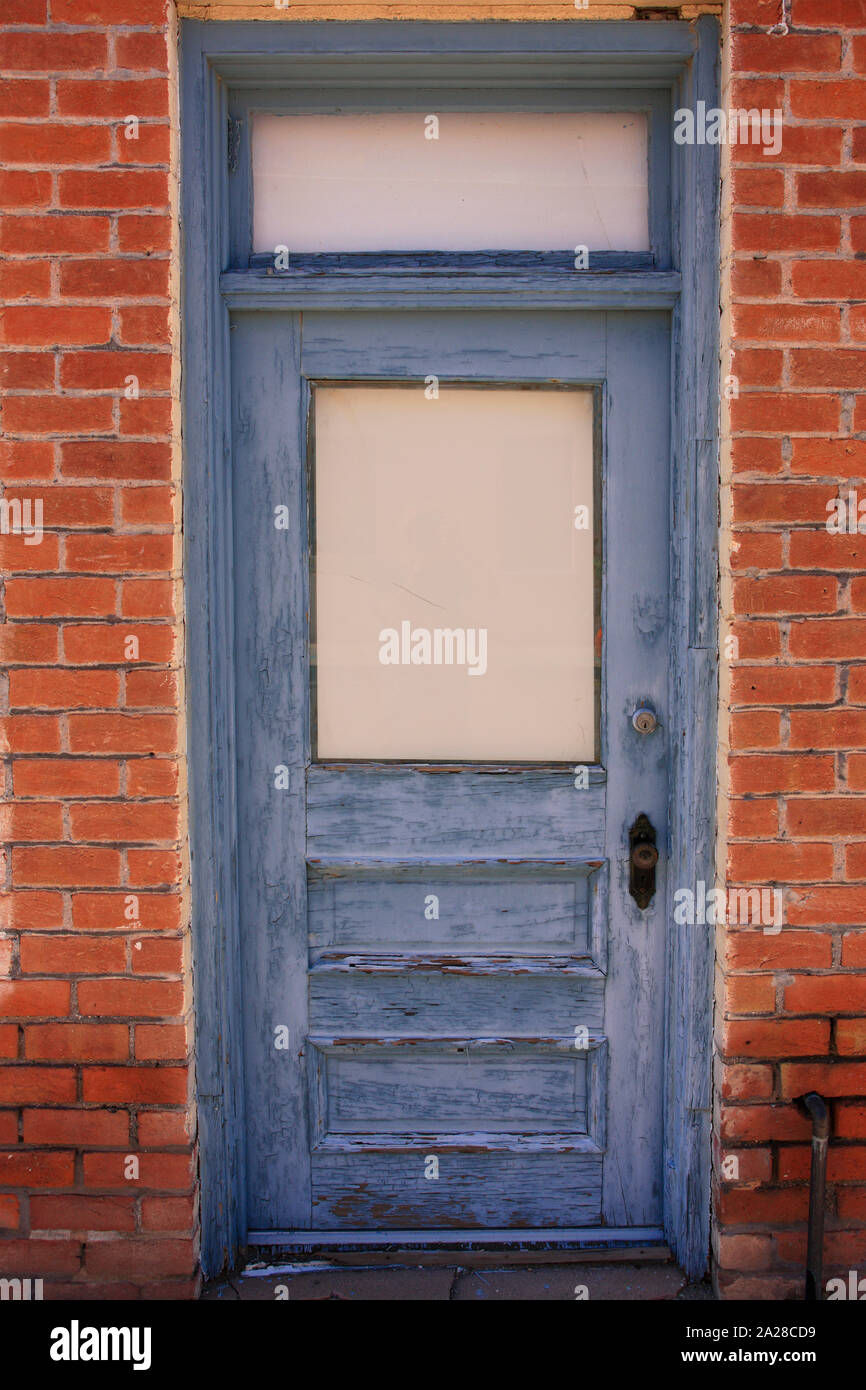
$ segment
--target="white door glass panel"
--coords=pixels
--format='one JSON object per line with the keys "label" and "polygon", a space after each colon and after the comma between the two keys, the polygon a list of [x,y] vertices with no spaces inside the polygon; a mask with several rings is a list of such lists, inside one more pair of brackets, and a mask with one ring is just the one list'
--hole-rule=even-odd
{"label": "white door glass panel", "polygon": [[317,757],[323,759],[526,761],[594,760],[596,718],[596,620],[593,527],[593,398],[590,390],[453,387],[441,384],[438,399],[428,399],[423,386],[323,386],[315,389],[315,523],[314,558]]}
{"label": "white door glass panel", "polygon": [[649,249],[647,123],[641,113],[443,113],[437,116],[437,139],[426,138],[433,128],[422,113],[318,115],[257,115],[253,121],[253,250],[268,253],[283,245],[296,252],[517,249],[547,251],[585,246],[590,250],[645,251]]}

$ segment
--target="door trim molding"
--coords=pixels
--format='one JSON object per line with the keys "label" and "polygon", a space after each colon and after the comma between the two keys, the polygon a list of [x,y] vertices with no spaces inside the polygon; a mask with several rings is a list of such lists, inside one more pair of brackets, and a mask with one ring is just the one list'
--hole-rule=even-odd
{"label": "door trim molding", "polygon": [[[185,576],[193,958],[203,1271],[210,1276],[235,1263],[248,1236],[245,1206],[244,1099],[235,769],[235,693],[230,660],[235,629],[229,556],[232,530],[229,390],[229,306],[285,308],[290,294],[295,305],[388,307],[386,277],[337,276],[328,290],[304,276],[266,286],[223,273],[230,266],[227,143],[229,86],[347,81],[405,82],[408,70],[426,81],[462,85],[477,77],[507,92],[540,83],[669,87],[676,107],[717,103],[720,29],[712,16],[694,22],[464,23],[262,23],[181,21],[183,279],[182,283]],[[395,292],[394,307],[478,306],[539,307],[649,307],[647,295],[673,305],[672,485],[669,872],[663,1233],[681,1266],[694,1278],[706,1272],[709,1244],[713,935],[672,924],[674,886],[715,880],[718,516],[718,148],[681,145],[671,161],[673,272],[598,273],[562,294],[525,275],[460,277],[460,288],[436,275],[413,275]],[[546,1241],[594,1236],[588,1232],[546,1232]]]}

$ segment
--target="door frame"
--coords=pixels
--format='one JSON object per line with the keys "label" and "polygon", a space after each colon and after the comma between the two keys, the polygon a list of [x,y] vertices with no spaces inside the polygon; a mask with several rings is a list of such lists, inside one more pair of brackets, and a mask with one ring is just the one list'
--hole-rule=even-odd
{"label": "door frame", "polygon": [[435,289],[425,274],[402,275],[399,292],[387,273],[294,275],[290,281],[230,269],[229,179],[235,152],[229,117],[232,86],[392,81],[443,78],[500,90],[499,109],[508,109],[510,89],[547,83],[593,89],[667,87],[677,108],[717,105],[720,27],[707,15],[695,22],[580,21],[535,23],[315,22],[181,21],[181,147],[184,562],[197,1117],[201,1191],[201,1264],[207,1276],[235,1264],[246,1237],[244,1107],[235,754],[234,632],[231,556],[229,309],[419,307],[671,309],[672,321],[671,661],[669,682],[670,776],[665,1029],[664,1232],[674,1256],[692,1279],[705,1274],[709,1252],[713,936],[673,921],[674,887],[714,881],[718,680],[718,291],[719,195],[718,147],[680,145],[670,161],[671,269],[608,269],[571,276],[543,269],[485,276],[468,269],[437,276]]}

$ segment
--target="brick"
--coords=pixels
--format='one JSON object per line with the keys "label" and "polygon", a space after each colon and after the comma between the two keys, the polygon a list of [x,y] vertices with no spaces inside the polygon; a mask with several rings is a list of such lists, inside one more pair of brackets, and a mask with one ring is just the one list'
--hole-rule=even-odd
{"label": "brick", "polygon": [[109,297],[113,300],[166,296],[168,292],[168,261],[134,257],[95,260],[73,259],[62,262],[60,266],[60,294],[69,297]]}
{"label": "brick", "polygon": [[829,924],[858,924],[866,919],[866,899],[862,888],[835,885],[822,887],[812,887],[789,894],[786,912],[788,923],[793,926],[823,926]]}
{"label": "brick", "polygon": [[824,621],[815,619],[792,623],[788,646],[793,657],[843,659],[862,656],[866,646],[866,621],[839,619]]}
{"label": "brick", "polygon": [[111,334],[111,310],[105,307],[67,306],[66,305],[7,307],[0,315],[0,342],[21,346],[36,345],[55,347],[86,344],[98,344],[107,342]]}
{"label": "brick", "polygon": [[[836,1042],[837,1050],[840,1055],[866,1055],[866,1018],[859,1019],[841,1019],[836,1022]],[[863,1175],[866,1170],[861,1166],[859,1170],[859,1175]],[[863,1154],[858,1151],[858,1158],[862,1161]]]}
{"label": "brick", "polygon": [[77,929],[90,930],[127,930],[133,927],[153,931],[176,931],[181,923],[181,899],[175,894],[153,893],[137,893],[138,905],[138,917],[132,920],[125,915],[128,907],[127,894],[107,893],[76,893],[72,899],[72,922]]}
{"label": "brick", "polygon": [[14,441],[0,441],[0,477],[6,482],[41,479],[50,479],[54,473],[53,452],[53,445],[46,442]]}
{"label": "brick", "polygon": [[124,1275],[142,1279],[179,1274],[191,1275],[195,1267],[195,1249],[192,1240],[177,1240],[169,1238],[150,1239],[138,1237],[133,1240],[103,1241],[89,1244],[87,1248],[87,1270],[89,1275],[117,1276]]}
{"label": "brick", "polygon": [[188,1143],[190,1137],[188,1118],[185,1111],[141,1111],[138,1115],[139,1146],[182,1145]]}
{"label": "brick", "polygon": [[120,394],[124,391],[129,376],[137,376],[140,390],[166,389],[170,386],[172,361],[170,354],[162,352],[138,352],[119,349],[106,351],[94,350],[63,353],[60,362],[60,382],[63,389],[105,390]]}
{"label": "brick", "polygon": [[122,516],[124,526],[171,525],[173,521],[174,503],[174,495],[171,487],[156,485],[143,487],[125,487],[122,494]]}
{"label": "brick", "polygon": [[63,838],[63,824],[62,809],[59,805],[49,804],[12,804],[3,805],[0,817],[0,830],[6,839],[12,842],[58,840]]}
{"label": "brick", "polygon": [[76,1024],[53,1024],[25,1027],[25,1055],[28,1060],[65,1061],[123,1061],[129,1058],[129,1042],[128,1029],[122,1025]]}
{"label": "brick", "polygon": [[863,1095],[866,1090],[866,1063],[839,1062],[819,1063],[792,1063],[782,1063],[781,1070],[782,1093],[787,1098],[798,1097],[813,1089],[824,1096]]}
{"label": "brick", "polygon": [[838,486],[822,483],[818,484],[796,481],[791,483],[758,483],[742,482],[735,484],[732,490],[735,523],[766,522],[778,521],[788,523],[800,521],[824,524],[829,514],[827,507],[838,495]]}
{"label": "brick", "polygon": [[[4,1276],[27,1276],[39,1278],[56,1273],[77,1275],[80,1268],[80,1246],[76,1240],[49,1240],[31,1235],[27,1240],[4,1241],[1,1248]],[[51,1292],[52,1282],[45,1285],[45,1292]]]}
{"label": "brick", "polygon": [[139,759],[127,762],[127,794],[131,797],[148,797],[152,796],[169,797],[177,794],[179,783],[179,770],[177,762],[171,759]]}
{"label": "brick", "polygon": [[95,885],[114,886],[120,883],[120,856],[117,851],[103,848],[93,849],[77,846],[66,848],[15,849],[12,856],[13,880],[16,886],[60,886]]}
{"label": "brick", "polygon": [[[140,119],[156,116],[167,116],[169,112],[169,84],[165,77],[151,79],[121,79],[117,80],[61,79],[57,84],[57,111],[62,116],[99,116],[102,120],[114,117],[122,120],[131,114]],[[125,143],[125,136],[121,130],[119,143]]]}
{"label": "brick", "polygon": [[[837,251],[840,245],[841,225],[838,216],[816,216],[805,214],[736,212],[733,217],[733,231],[734,241],[739,251]],[[61,178],[82,179],[89,175],[63,175]],[[87,203],[78,201],[75,206],[99,206],[97,202]]]}
{"label": "brick", "polygon": [[824,791],[831,790],[834,784],[834,771],[832,757],[828,756],[782,755],[740,755],[731,762],[731,782],[735,793],[758,792],[764,794],[789,790],[802,790]]}
{"label": "brick", "polygon": [[826,1054],[829,1049],[830,1026],[827,1020],[804,1020],[790,1021],[775,1019],[755,1019],[747,1022],[733,1021],[726,1023],[724,1030],[725,1049],[728,1054],[761,1058],[796,1057]]}
{"label": "brick", "polygon": [[790,111],[793,116],[823,120],[841,119],[859,120],[866,105],[866,82],[855,79],[844,79],[835,81],[803,81],[793,80],[790,84]]}
{"label": "brick", "polygon": [[808,1187],[797,1188],[748,1190],[732,1187],[723,1190],[718,1201],[718,1209],[721,1219],[726,1223],[746,1225],[773,1225],[804,1220],[808,1214]]}
{"label": "brick", "polygon": [[824,394],[789,394],[771,391],[745,393],[730,403],[731,428],[735,430],[793,433],[837,432],[840,424],[840,403],[837,397]]}
{"label": "brick", "polygon": [[806,36],[789,34],[781,36],[734,33],[731,61],[738,72],[775,73],[808,72],[825,73],[840,68],[841,54],[841,38],[837,35]]}
{"label": "brick", "polygon": [[797,196],[799,205],[811,207],[844,208],[857,207],[860,211],[866,203],[866,171],[849,170],[826,172],[805,172],[797,176]]}
{"label": "brick", "polygon": [[41,572],[56,570],[59,564],[59,543],[57,537],[44,535],[35,545],[29,543],[29,539],[24,533],[0,536],[0,565],[9,574],[29,572]]}
{"label": "brick", "polygon": [[71,797],[110,796],[120,793],[119,763],[104,760],[68,759],[21,759],[16,760],[13,770],[13,785],[15,794],[20,797],[47,796]]}
{"label": "brick", "polygon": [[6,591],[7,615],[11,617],[65,617],[104,616],[115,613],[116,591],[114,580],[98,578],[63,578],[51,579],[41,578],[18,579],[7,582]]}
{"label": "brick", "polygon": [[170,570],[173,562],[173,537],[168,534],[139,535],[132,536],[86,535],[70,537],[66,544],[66,565],[69,570],[100,573],[114,572],[121,573],[138,571],[149,572]]}
{"label": "brick", "polygon": [[728,932],[726,944],[726,963],[729,970],[795,970],[828,968],[832,961],[832,937],[826,933],[806,931],[795,931],[785,928],[777,937],[754,931]]}
{"label": "brick", "polygon": [[125,1111],[102,1109],[24,1109],[23,1114],[23,1142],[28,1145],[46,1145],[84,1147],[94,1145],[127,1145],[129,1141],[129,1117]]}
{"label": "brick", "polygon": [[731,292],[736,297],[776,297],[781,293],[782,277],[782,270],[780,261],[767,259],[737,258],[731,268]]}
{"label": "brick", "polygon": [[139,1164],[139,1176],[137,1180],[125,1178],[125,1155],[118,1153],[93,1153],[84,1156],[84,1170],[85,1184],[90,1187],[110,1187],[134,1190],[144,1188],[182,1191],[188,1192],[194,1177],[190,1154],[146,1153],[138,1154]]}
{"label": "brick", "polygon": [[109,129],[103,125],[63,124],[53,121],[43,123],[0,123],[0,157],[7,166],[19,164],[28,167],[43,164],[51,166],[103,164],[109,161],[111,154],[111,135]]}
{"label": "brick", "polygon": [[68,529],[112,525],[114,502],[112,490],[107,487],[92,487],[83,485],[67,486],[54,483],[49,489],[15,487],[15,495],[33,500],[40,498],[43,502],[44,526]]}
{"label": "brick", "polygon": [[843,966],[847,968],[853,968],[866,966],[866,932],[845,933],[843,938],[842,959]]}
{"label": "brick", "polygon": [[[866,1011],[866,975],[861,976],[838,974],[823,976],[798,976],[786,987],[784,995],[784,1007],[787,1012],[832,1014],[842,1012]],[[815,1052],[825,1050],[815,1048]]]}
{"label": "brick", "polygon": [[5,218],[0,228],[0,248],[8,252],[16,252],[28,254],[49,253],[53,255],[69,255],[84,251],[92,253],[96,250],[109,248],[110,218],[102,216],[81,216],[73,214],[48,213],[44,215],[19,215]]}
{"label": "brick", "polygon": [[160,1025],[154,1026],[139,1024],[135,1030],[135,1055],[137,1060],[148,1061],[183,1061],[187,1058],[188,1048],[186,1029],[178,1025]]}
{"label": "brick", "polygon": [[168,850],[142,850],[128,849],[127,856],[129,883],[134,887],[176,886],[181,880],[182,865],[178,853]]}
{"label": "brick", "polygon": [[150,1067],[137,1065],[129,1067],[86,1067],[83,1073],[83,1098],[86,1103],[94,1102],[98,1104],[129,1103],[183,1105],[188,1101],[188,1075],[186,1067]]}
{"label": "brick", "polygon": [[18,1199],[14,1196],[3,1194],[0,1198],[0,1229],[10,1230],[18,1228],[20,1220],[20,1204]]}
{"label": "brick", "polygon": [[195,1203],[193,1197],[178,1197],[155,1196],[142,1198],[141,1207],[142,1231],[188,1231],[192,1229],[195,1217]]}
{"label": "brick", "polygon": [[114,26],[128,25],[161,27],[165,21],[165,9],[163,0],[52,0],[52,20],[54,24]]}
{"label": "brick", "polygon": [[87,672],[66,670],[26,669],[19,668],[10,673],[9,699],[11,708],[84,708],[116,706],[119,698],[119,678],[116,672],[99,671]]}
{"label": "brick", "polygon": [[178,807],[172,803],[155,801],[143,803],[77,803],[70,808],[70,820],[73,836],[84,841],[139,842],[150,843],[155,841],[176,840],[178,835]]}
{"label": "brick", "polygon": [[757,800],[749,800],[730,798],[728,802],[729,832],[732,838],[759,838],[774,837],[778,834],[779,824],[778,806],[774,803],[763,799]]}
{"label": "brick", "polygon": [[738,304],[733,307],[733,330],[735,338],[740,341],[794,342],[823,341],[835,342],[839,340],[841,319],[839,306],[808,307],[798,304]]}
{"label": "brick", "polygon": [[171,477],[171,447],[167,444],[120,440],[94,441],[71,441],[61,445],[62,473],[67,478],[82,477],[105,478],[120,480],[132,479],[162,481]]}
{"label": "brick", "polygon": [[4,929],[51,930],[62,925],[63,919],[63,901],[60,893],[16,891],[12,893],[0,894],[0,925]]}
{"label": "brick", "polygon": [[749,207],[759,208],[768,207],[782,207],[785,199],[784,176],[780,169],[768,169],[735,168],[733,175],[733,197],[738,208]]}
{"label": "brick", "polygon": [[[726,1016],[759,1013],[770,1013],[774,1010],[775,992],[774,981],[770,976],[746,976],[729,977],[727,983]],[[723,1026],[726,1056],[738,1052],[742,1049],[731,1046],[730,1026],[726,1022]]]}
{"label": "brick", "polygon": [[780,714],[770,711],[736,711],[731,718],[730,740],[732,748],[772,749],[778,747],[780,742]]}
{"label": "brick", "polygon": [[120,433],[126,435],[170,436],[172,420],[172,403],[170,399],[141,397],[137,400],[122,400],[120,404]]}
{"label": "brick", "polygon": [[126,707],[154,708],[177,707],[178,699],[177,680],[174,672],[170,671],[129,671],[126,682]]}
{"label": "brick", "polygon": [[79,1012],[83,1017],[88,1015],[127,1017],[177,1017],[183,1012],[183,984],[153,980],[116,978],[81,981],[78,987]]}
{"label": "brick", "polygon": [[119,69],[134,70],[165,70],[168,62],[165,36],[162,32],[118,34],[115,41],[116,53],[116,64]]}
{"label": "brick", "polygon": [[787,821],[789,832],[796,835],[822,834],[826,836],[861,833],[866,830],[866,798],[853,796],[841,797],[826,796],[819,798],[799,798],[788,801],[786,808]]}
{"label": "brick", "polygon": [[10,352],[0,355],[0,381],[7,390],[24,389],[52,389],[54,380],[54,356],[46,352]]}
{"label": "brick", "polygon": [[16,753],[51,753],[60,751],[60,731],[59,720],[53,716],[42,716],[20,715],[0,718],[0,750]]}
{"label": "brick", "polygon": [[778,666],[774,667],[740,666],[734,670],[731,687],[731,701],[733,705],[777,705],[810,704],[833,701],[836,690],[836,673],[832,666]]}
{"label": "brick", "polygon": [[791,713],[790,747],[795,748],[841,748],[866,747],[866,711],[846,710],[795,712]]}
{"label": "brick", "polygon": [[750,614],[835,612],[838,606],[836,580],[829,577],[784,575],[780,577],[753,579],[738,579],[734,585],[734,607],[736,612]]}
{"label": "brick", "polygon": [[[9,1066],[0,1066],[0,1104],[21,1104],[70,1103],[76,1100],[76,1075],[73,1068],[25,1066],[13,1064]],[[0,1178],[0,1186],[6,1185]]]}
{"label": "brick", "polygon": [[67,660],[77,665],[91,664],[131,664],[127,644],[131,637],[137,638],[139,661],[149,663],[170,662],[175,652],[175,631],[165,624],[138,624],[131,622],[105,625],[93,623],[82,625],[66,624],[63,629],[64,652]]}
{"label": "brick", "polygon": [[[169,205],[167,173],[160,171],[110,170],[62,172],[58,177],[60,205],[70,208],[103,208],[108,210],[145,207],[155,210]],[[808,243],[812,249],[832,249],[838,242],[838,234],[834,243],[829,244],[816,238]],[[801,219],[800,221],[827,221],[828,219]]]}
{"label": "brick", "polygon": [[89,939],[74,935],[61,936],[54,934],[48,936],[25,936],[19,945],[22,974],[104,974],[110,971],[121,971],[125,970],[126,948],[123,939]]}
{"label": "brick", "polygon": [[[731,634],[737,641],[737,660],[742,661],[766,659],[781,656],[781,641],[778,623],[753,620],[749,621],[738,620],[731,625]],[[832,668],[828,668],[830,674],[834,680]]]}
{"label": "brick", "polygon": [[163,306],[145,306],[135,307],[127,306],[120,309],[120,340],[123,344],[135,346],[152,344],[162,346],[169,340],[168,310]]}
{"label": "brick", "polygon": [[19,1018],[63,1016],[68,1015],[70,1008],[70,985],[64,981],[38,980],[0,980],[0,1012],[6,1019]]}
{"label": "brick", "polygon": [[124,616],[134,619],[150,619],[158,617],[171,617],[174,613],[174,586],[170,580],[128,580],[121,584],[121,610]]}
{"label": "brick", "polygon": [[118,246],[121,251],[128,252],[156,253],[169,251],[172,243],[172,227],[170,219],[166,215],[130,214],[119,216],[117,226]]}
{"label": "brick", "polygon": [[134,1201],[114,1196],[47,1195],[33,1198],[31,1202],[31,1225],[34,1230],[65,1230],[82,1232],[95,1231],[135,1231]]}
{"label": "brick", "polygon": [[789,563],[792,568],[850,570],[866,570],[866,537],[843,534],[831,534],[824,529],[820,531],[796,531],[791,534],[789,545]]}
{"label": "brick", "polygon": [[[105,67],[107,57],[106,37],[102,34],[64,33],[62,42],[58,42],[57,34],[7,30],[0,38],[0,66],[10,72],[41,71],[52,73],[59,70],[98,69]],[[56,24],[58,16],[52,15]]]}
{"label": "brick", "polygon": [[791,379],[793,383],[807,387],[814,386],[830,386],[840,389],[846,387],[858,388],[866,384],[866,349],[854,349],[844,350],[838,347],[830,350],[806,349],[793,351],[791,355]]}
{"label": "brick", "polygon": [[734,845],[729,848],[728,860],[729,876],[737,884],[755,884],[803,881],[813,883],[833,876],[833,847],[827,844],[793,844],[781,842],[752,844]]}
{"label": "brick", "polygon": [[851,260],[839,259],[835,260],[805,260],[793,262],[791,269],[793,289],[799,297],[811,300],[835,300],[866,297],[866,264]]}
{"label": "brick", "polygon": [[70,751],[80,753],[109,753],[124,754],[137,752],[168,753],[175,751],[177,740],[177,722],[173,715],[83,714],[69,715],[68,722]]}
{"label": "brick", "polygon": [[6,210],[17,207],[31,208],[49,206],[52,196],[52,174],[47,171],[17,171],[0,171],[0,200]]}
{"label": "brick", "polygon": [[12,117],[43,117],[48,115],[50,104],[50,83],[43,79],[16,79],[6,78],[0,91],[0,116],[4,119]]}

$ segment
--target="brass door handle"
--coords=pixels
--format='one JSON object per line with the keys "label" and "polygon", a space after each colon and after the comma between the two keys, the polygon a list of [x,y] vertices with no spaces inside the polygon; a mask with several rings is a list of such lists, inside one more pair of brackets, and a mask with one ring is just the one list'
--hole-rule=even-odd
{"label": "brass door handle", "polygon": [[645,813],[640,813],[629,831],[629,862],[630,866],[629,891],[641,910],[649,906],[656,889],[656,867],[659,857],[655,830]]}

